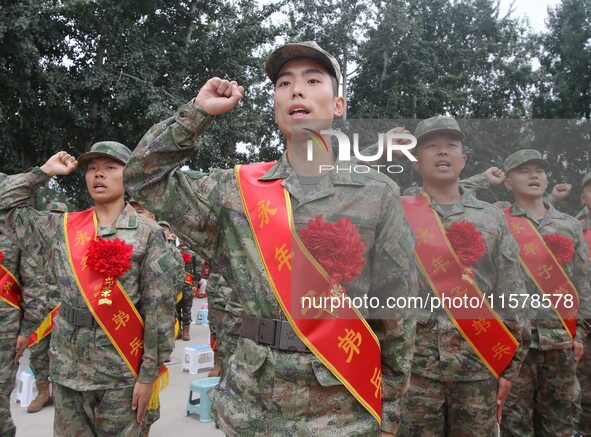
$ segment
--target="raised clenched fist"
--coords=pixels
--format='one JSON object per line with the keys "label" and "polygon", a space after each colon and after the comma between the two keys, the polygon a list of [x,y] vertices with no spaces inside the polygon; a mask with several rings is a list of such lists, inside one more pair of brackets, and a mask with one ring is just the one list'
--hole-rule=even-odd
{"label": "raised clenched fist", "polygon": [[497,186],[501,184],[505,181],[506,177],[504,171],[497,167],[490,167],[484,172],[488,181],[491,186]]}
{"label": "raised clenched fist", "polygon": [[41,168],[42,171],[51,177],[58,175],[68,175],[75,171],[78,165],[77,160],[71,155],[64,151],[60,151],[53,155]]}
{"label": "raised clenched fist", "polygon": [[230,81],[215,77],[208,80],[204,86],[203,86],[194,100],[194,106],[197,106],[210,115],[215,116],[227,112],[237,106],[244,94],[244,88],[235,81]]}

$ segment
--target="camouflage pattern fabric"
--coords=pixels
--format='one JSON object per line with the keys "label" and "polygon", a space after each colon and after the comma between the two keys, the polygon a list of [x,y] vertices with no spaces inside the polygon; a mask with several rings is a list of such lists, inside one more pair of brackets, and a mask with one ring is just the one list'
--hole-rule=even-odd
{"label": "camouflage pattern fabric", "polygon": [[[429,422],[435,421],[446,429],[459,425],[450,423],[451,418],[472,414],[478,417],[481,423],[479,428],[481,435],[491,435],[496,428],[496,402],[484,412],[479,404],[460,401],[455,397],[450,397],[452,393],[461,393],[465,387],[476,387],[476,397],[496,398],[496,384],[488,383],[493,375],[456,327],[445,311],[441,309],[433,312],[419,311],[417,318],[416,347],[412,365],[413,377],[417,376],[424,386],[430,380],[434,391],[442,396],[441,407],[429,412]],[[483,256],[472,267],[475,281],[483,294],[499,296],[503,294],[525,292],[524,278],[519,260],[517,244],[511,235],[502,211],[485,202],[480,201],[468,191],[464,191],[458,204],[443,207],[432,199],[431,206],[438,214],[444,227],[460,221],[472,222],[486,242],[487,249]],[[495,308],[496,312],[519,343],[514,358],[501,376],[511,381],[515,381],[529,345],[529,327],[526,321],[518,316],[516,312]],[[420,405],[424,399],[424,393],[429,391],[428,387],[419,388],[415,391],[412,387],[402,415],[402,427],[408,435],[423,427],[424,417]],[[425,277],[422,273],[419,277],[419,296],[427,296],[433,293]],[[470,434],[439,434],[453,436]],[[464,383],[475,382],[472,386]]]}
{"label": "camouflage pattern fabric", "polygon": [[[477,381],[456,382],[452,383],[439,381],[413,374],[411,381],[411,386],[408,400],[404,407],[404,415],[397,437],[439,437],[443,436],[464,437],[497,437],[496,417],[491,412],[496,412],[496,395],[497,381],[492,375],[488,379]],[[410,421],[406,420],[407,415],[414,419]],[[442,410],[448,414],[441,414]]]}
{"label": "camouflage pattern fabric", "polygon": [[521,370],[518,381],[514,384],[504,406],[503,419],[501,423],[501,436],[506,437],[512,436],[527,437],[571,437],[573,433],[573,415],[574,411],[573,394],[575,375],[573,352],[572,348],[559,350],[544,350],[532,348],[528,353]]}
{"label": "camouflage pattern fabric", "polygon": [[[143,383],[153,383],[162,363],[157,357],[158,344],[156,332],[160,328],[169,329],[171,342],[173,327],[173,313],[168,317],[162,314],[161,302],[174,297],[170,291],[174,278],[170,275],[174,268],[174,262],[162,238],[162,233],[156,225],[140,220],[131,206],[127,205],[112,226],[99,229],[98,236],[111,239],[119,238],[134,247],[131,268],[118,278],[129,297],[144,319],[144,354],[138,380]],[[74,308],[87,308],[72,274],[65,244],[62,214],[47,213],[41,214],[27,206],[27,199],[33,196],[36,190],[48,182],[48,176],[37,167],[30,172],[6,177],[0,184],[0,223],[10,229],[24,253],[50,253],[48,259],[54,269],[61,299]],[[50,374],[52,381],[75,390],[94,390],[111,389],[133,385],[136,380],[102,329],[74,326],[59,316],[55,322],[50,349],[51,359]]]}
{"label": "camouflage pattern fabric", "polygon": [[[532,337],[531,347],[518,379],[514,384],[505,407],[504,419],[502,425],[503,435],[570,436],[573,432],[573,394],[575,387],[575,367],[570,336],[552,309],[534,311],[530,310]],[[584,343],[588,333],[588,328],[584,320],[588,319],[590,299],[590,266],[588,261],[589,251],[583,236],[581,225],[573,218],[556,210],[553,206],[546,204],[548,210],[543,220],[537,221],[518,205],[513,204],[510,215],[527,217],[537,228],[541,235],[558,233],[572,239],[574,243],[575,253],[572,261],[562,267],[577,289],[580,300],[576,336],[576,340]],[[541,293],[528,275],[526,279],[527,292],[531,295]]]}
{"label": "camouflage pattern fabric", "polygon": [[[180,165],[195,153],[195,141],[212,119],[190,105],[182,105],[174,117],[152,127],[140,142],[124,172],[127,192],[159,216],[169,221],[183,242],[201,253],[226,280],[239,300],[244,314],[265,318],[286,319],[266,279],[255,243],[244,212],[233,170],[213,170],[210,174],[180,171]],[[283,352],[240,338],[214,400],[221,428],[227,435],[334,435],[337,429],[345,435],[379,435],[379,426],[373,418],[312,354]],[[283,179],[283,185],[290,194],[296,230],[307,225],[308,221],[320,214],[329,222],[348,216],[357,227],[366,246],[366,264],[360,276],[346,288],[351,296],[408,296],[417,287],[413,260],[413,238],[403,216],[398,187],[386,177],[373,172],[363,175],[332,172],[320,182],[316,189],[305,195],[295,173],[284,155],[262,179]],[[413,345],[414,321],[393,313],[388,325],[379,322],[373,323],[382,346],[383,370],[382,391],[384,402],[382,429],[394,430],[399,418],[398,402],[407,389]]]}
{"label": "camouflage pattern fabric", "polygon": [[59,384],[54,384],[54,400],[56,412],[59,411],[54,420],[54,437],[117,437],[121,436],[138,437],[142,436],[142,425],[136,423],[136,414],[131,409],[131,400],[133,392],[133,387],[128,387],[112,390],[101,390],[81,391],[73,390]]}

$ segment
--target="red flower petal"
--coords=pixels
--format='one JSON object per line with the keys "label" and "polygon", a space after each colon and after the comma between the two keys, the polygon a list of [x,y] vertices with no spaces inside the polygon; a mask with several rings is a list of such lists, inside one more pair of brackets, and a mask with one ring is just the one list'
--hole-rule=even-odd
{"label": "red flower petal", "polygon": [[561,265],[567,264],[571,262],[574,256],[575,250],[574,243],[572,239],[558,233],[553,234],[549,234],[543,235],[543,239]]}
{"label": "red flower petal", "polygon": [[87,265],[93,270],[108,276],[118,277],[127,271],[131,266],[131,258],[133,251],[133,246],[126,244],[123,240],[116,238],[115,240],[101,239],[97,239],[90,244],[87,254]]}
{"label": "red flower petal", "polygon": [[327,272],[332,279],[338,282],[343,281],[350,282],[360,275],[365,263],[363,256],[365,246],[356,227],[349,218],[339,219],[336,223],[324,222],[324,216],[320,215],[309,221],[307,228],[300,229],[300,236],[304,244],[311,254]]}
{"label": "red flower petal", "polygon": [[462,264],[467,267],[474,265],[484,254],[487,248],[486,243],[484,239],[473,223],[466,221],[461,221],[453,223],[445,229],[447,237],[455,252]]}
{"label": "red flower petal", "polygon": [[186,264],[190,263],[192,258],[190,254],[187,252],[183,252],[182,255],[184,263]]}

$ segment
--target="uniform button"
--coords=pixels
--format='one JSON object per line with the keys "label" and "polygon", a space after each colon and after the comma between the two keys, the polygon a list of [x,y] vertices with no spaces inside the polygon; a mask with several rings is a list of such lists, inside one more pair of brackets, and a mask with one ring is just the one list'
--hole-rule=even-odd
{"label": "uniform button", "polygon": [[185,118],[187,114],[186,111],[180,111],[179,115],[181,118]]}

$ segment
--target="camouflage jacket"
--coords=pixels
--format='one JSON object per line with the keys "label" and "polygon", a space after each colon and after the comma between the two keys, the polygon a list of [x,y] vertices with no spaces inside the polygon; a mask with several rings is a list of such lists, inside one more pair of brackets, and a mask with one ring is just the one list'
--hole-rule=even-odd
{"label": "camouflage jacket", "polygon": [[[110,239],[119,238],[133,246],[132,266],[118,279],[144,320],[144,354],[138,377],[138,382],[149,383],[155,380],[160,367],[168,357],[163,351],[172,351],[171,345],[159,345],[158,341],[173,342],[174,298],[170,291],[176,279],[171,274],[174,270],[174,261],[165,245],[160,227],[139,219],[131,205],[127,205],[111,227],[100,227],[97,236]],[[42,254],[54,270],[62,302],[66,302],[73,308],[83,309],[87,307],[70,268],[64,237],[63,214],[40,213],[28,206],[28,199],[35,195],[36,190],[47,183],[50,178],[37,167],[28,172],[7,177],[0,185],[0,225],[6,227],[13,235],[24,254]],[[76,327],[58,316],[52,336],[50,351],[51,356],[50,373],[52,381],[78,391],[112,389],[133,385],[135,378],[112,344],[107,335],[101,328]],[[157,334],[166,330],[169,334],[165,336]]]}
{"label": "camouflage jacket", "polygon": [[[242,205],[234,170],[214,170],[208,174],[194,171],[184,172],[180,170],[181,164],[195,153],[195,141],[212,119],[190,105],[182,105],[173,117],[152,127],[140,142],[126,168],[124,175],[127,190],[133,197],[170,223],[184,242],[201,253],[228,282],[240,300],[244,314],[263,318],[286,319],[266,278],[259,254]],[[357,227],[366,246],[364,255],[367,262],[361,274],[346,290],[351,296],[387,294],[407,297],[416,286],[416,273],[412,260],[413,238],[402,213],[398,187],[385,176],[375,173],[360,175],[334,172],[324,178],[315,189],[305,195],[297,177],[285,155],[261,178],[267,180],[282,179],[284,187],[291,195],[293,217],[297,229],[307,226],[308,222],[322,213],[329,222],[348,216]],[[382,343],[383,367],[384,429],[391,429],[393,419],[392,405],[407,387],[414,340],[414,321],[397,319],[396,328],[376,332]],[[293,374],[312,371],[321,386],[340,384],[313,354],[279,352],[261,344],[240,342],[233,358],[245,356],[240,346],[248,347],[248,361],[261,367],[265,361],[270,364],[280,359],[285,367],[293,366]],[[286,418],[300,413],[295,410],[286,412]],[[257,411],[261,406],[254,402],[248,406]],[[257,372],[249,366],[249,373]]]}
{"label": "camouflage jacket", "polygon": [[19,311],[2,299],[0,299],[0,339],[14,338],[18,335],[29,336],[41,322],[46,313],[45,301],[41,295],[44,291],[42,284],[44,265],[40,263],[41,258],[23,255],[16,244],[7,236],[11,233],[0,233],[0,250],[4,255],[2,263],[15,277],[20,284],[22,299],[22,311]]}
{"label": "camouflage jacket", "polygon": [[[558,233],[572,239],[575,247],[575,252],[572,262],[562,266],[577,290],[580,298],[579,309],[579,320],[577,327],[576,339],[582,342],[587,333],[586,324],[582,321],[589,318],[591,308],[590,283],[591,267],[589,263],[589,250],[583,236],[581,224],[574,218],[557,210],[553,206],[546,203],[548,209],[544,218],[539,222],[534,219],[517,204],[513,204],[511,211],[511,216],[522,216],[527,218],[534,224],[541,235]],[[552,309],[531,312],[532,324],[532,348],[545,350],[569,348],[572,344],[569,335]],[[526,281],[527,291],[531,294],[540,293],[537,287],[527,274]]]}
{"label": "camouflage jacket", "polygon": [[[444,228],[455,222],[466,221],[473,223],[486,241],[487,251],[473,267],[476,282],[481,292],[488,296],[512,292],[525,292],[524,279],[519,260],[517,245],[510,233],[503,213],[497,208],[476,198],[469,192],[465,190],[459,202],[449,208],[443,208],[435,201],[431,200],[431,207],[439,214]],[[444,310],[429,311],[429,310],[418,311],[416,339],[416,348],[412,368],[412,372],[425,377],[447,382],[478,381],[490,378],[492,374],[462,335]],[[503,311],[495,306],[495,310],[506,326],[520,344],[512,361],[503,374],[504,378],[515,381],[529,345],[529,329],[525,320],[520,319],[516,312]],[[424,275],[419,274],[419,296],[434,296]]]}

